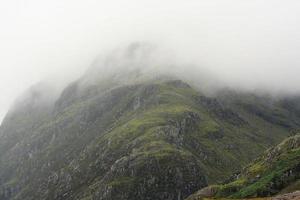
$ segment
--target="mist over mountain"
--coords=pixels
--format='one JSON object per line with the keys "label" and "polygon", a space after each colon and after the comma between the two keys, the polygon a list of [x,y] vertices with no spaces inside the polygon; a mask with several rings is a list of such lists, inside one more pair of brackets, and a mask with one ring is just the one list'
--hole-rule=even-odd
{"label": "mist over mountain", "polygon": [[186,200],[224,200],[256,198],[260,200],[296,200],[300,198],[300,142],[300,81],[299,77],[300,23],[300,2],[296,0],[283,1],[279,0],[211,0],[207,1],[191,0],[187,1],[177,0],[152,1],[136,0],[127,1],[115,0],[108,1],[88,0],[83,1],[65,0],[39,1],[35,0],[9,0],[0,3],[0,169],[0,200]]}
{"label": "mist over mountain", "polygon": [[99,53],[105,55],[109,54],[111,48],[123,46],[134,41],[149,41],[155,45],[165,47],[173,53],[159,54],[162,58],[166,56],[165,60],[172,61],[166,54],[175,54],[176,59],[186,64],[197,66],[194,70],[198,68],[213,74],[218,79],[234,87],[272,91],[274,93],[299,93],[298,85],[299,63],[299,1],[291,0],[287,3],[277,0],[258,1],[260,0],[242,2],[238,0],[189,1],[189,2],[167,0],[163,2],[156,0],[150,2],[134,0],[126,3],[118,0],[104,3],[95,0],[79,1],[73,2],[69,0],[45,2],[41,3],[34,0],[23,2],[13,0],[3,2],[0,8],[2,30],[0,34],[1,45],[0,50],[1,61],[0,88],[2,96],[0,100],[0,119],[4,116],[16,97],[32,85],[46,79],[55,80],[52,82],[69,82],[78,78],[84,73]]}
{"label": "mist over mountain", "polygon": [[107,200],[122,199],[170,199],[184,199],[198,190],[210,184],[221,183],[234,172],[243,167],[269,147],[300,130],[300,97],[288,95],[278,96],[269,91],[255,91],[245,88],[231,88],[229,84],[223,82],[207,71],[178,61],[175,55],[166,53],[157,47],[147,43],[133,43],[97,59],[81,77],[69,83],[62,84],[40,83],[32,87],[17,100],[4,119],[0,129],[0,174],[0,198],[6,200],[17,199],[103,199]]}
{"label": "mist over mountain", "polygon": [[[26,102],[26,99],[35,96],[35,98],[45,98],[43,103],[47,104],[56,100],[65,87],[73,82],[77,82],[79,88],[89,87],[93,85],[100,85],[105,88],[110,88],[127,85],[162,79],[176,79],[183,80],[207,95],[213,96],[220,91],[229,90],[235,91],[241,93],[245,93],[249,92],[254,93],[259,96],[268,96],[275,99],[287,98],[297,98],[299,95],[297,91],[284,90],[275,87],[271,89],[262,85],[259,87],[252,87],[242,84],[238,85],[234,84],[234,80],[230,81],[226,80],[204,66],[201,66],[183,61],[183,59],[170,49],[150,42],[134,42],[129,44],[109,51],[98,56],[81,76],[78,81],[70,78],[62,79],[56,79],[54,76],[37,83],[17,99],[15,105],[18,105],[18,102]],[[63,72],[67,74],[73,72]]]}

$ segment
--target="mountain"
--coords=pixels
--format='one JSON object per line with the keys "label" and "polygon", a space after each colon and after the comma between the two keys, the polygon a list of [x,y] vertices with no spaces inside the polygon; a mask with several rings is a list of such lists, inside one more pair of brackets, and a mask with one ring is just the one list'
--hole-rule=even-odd
{"label": "mountain", "polygon": [[48,95],[46,89],[30,92],[29,98],[10,111],[1,126],[1,142],[0,171],[2,194],[1,199],[182,199],[208,184],[223,180],[233,172],[239,169],[271,145],[276,143],[286,137],[291,129],[298,129],[298,113],[281,102],[274,102],[270,99],[256,96],[252,94],[242,94],[226,91],[215,97],[206,96],[181,80],[158,79],[142,83],[109,88],[102,85],[81,86],[79,81],[73,83],[66,88],[56,101],[44,101],[43,97]]}
{"label": "mountain", "polygon": [[74,200],[88,200],[92,199],[113,200],[117,199],[130,200],[147,199],[182,200],[206,185],[221,183],[234,172],[239,170],[271,146],[276,144],[300,128],[300,97],[275,98],[268,95],[224,89],[208,94],[202,85],[190,80],[185,76],[179,77],[165,70],[159,72],[152,67],[166,63],[154,61],[155,56],[145,59],[145,55],[151,55],[150,50],[135,44],[123,53],[119,53],[101,61],[101,67],[96,63],[80,78],[67,86],[59,94],[46,84],[39,84],[33,87],[22,96],[9,111],[0,127],[0,199],[7,200]]}
{"label": "mountain", "polygon": [[[278,145],[269,149],[261,156],[246,167],[239,173],[234,175],[230,181],[221,185],[215,185],[205,188],[188,198],[189,200],[198,199],[202,196],[235,198],[260,197],[272,196],[279,193],[283,194],[295,191],[300,189],[300,134],[286,139]],[[299,192],[296,198],[300,198]],[[279,198],[277,199],[284,199],[283,197]]]}

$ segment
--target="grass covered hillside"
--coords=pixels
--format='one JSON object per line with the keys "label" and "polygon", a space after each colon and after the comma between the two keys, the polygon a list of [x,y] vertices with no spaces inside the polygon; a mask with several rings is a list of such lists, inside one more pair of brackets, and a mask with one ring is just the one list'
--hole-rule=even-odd
{"label": "grass covered hillside", "polygon": [[[207,96],[181,80],[162,79],[122,85],[111,86],[108,82],[82,86],[80,80],[68,86],[55,101],[44,101],[48,90],[29,92],[26,103],[20,103],[8,114],[0,128],[0,199],[9,200],[51,199],[82,200],[103,199],[107,200],[124,199],[152,199],[177,200],[185,198],[199,189],[211,184],[218,183],[262,153],[265,149],[277,143],[299,127],[299,112],[295,109],[290,109],[291,102],[274,101],[268,97],[264,97],[227,91],[213,97]],[[269,166],[258,162],[251,173],[256,177],[259,171],[260,178],[264,177],[262,171]],[[253,189],[249,188],[247,190],[231,194],[238,196],[252,195]],[[236,184],[244,184],[243,175]],[[293,152],[290,156],[297,156],[297,152]],[[220,189],[220,196],[226,191]]]}
{"label": "grass covered hillside", "polygon": [[[219,198],[228,198],[233,199],[256,197],[263,197],[272,196],[276,194],[283,194],[300,190],[300,135],[297,135],[286,139],[278,145],[268,150],[260,157],[250,164],[250,165],[243,169],[241,173],[236,176],[235,180],[221,185],[217,185],[209,186],[188,199],[196,199],[202,196],[213,196]],[[298,198],[300,198],[299,194]]]}

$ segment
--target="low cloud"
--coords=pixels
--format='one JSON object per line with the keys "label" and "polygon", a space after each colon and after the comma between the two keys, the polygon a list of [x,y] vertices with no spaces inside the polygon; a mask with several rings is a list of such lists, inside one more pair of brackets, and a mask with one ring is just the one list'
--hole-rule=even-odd
{"label": "low cloud", "polygon": [[[144,74],[155,73],[165,73],[174,74],[198,83],[206,88],[228,87],[250,91],[264,91],[274,94],[298,94],[300,90],[299,68],[300,32],[300,2],[296,0],[285,1],[277,0],[249,0],[243,1],[237,0],[185,1],[175,0],[157,1],[145,1],[141,0],[104,2],[93,0],[80,1],[60,0],[45,2],[34,0],[22,1],[13,0],[2,2],[0,8],[0,21],[2,25],[0,36],[0,91],[2,95],[0,102],[0,120],[5,114],[13,101],[29,87],[39,81],[46,80],[56,87],[61,88],[89,71],[90,65],[101,66],[99,74],[112,73],[114,68],[120,70],[122,66],[128,66],[121,70],[119,75],[125,75],[134,64],[143,65],[143,70],[149,70]],[[144,49],[142,54],[132,60],[126,59],[119,49],[123,49],[135,41],[144,41],[151,46]]]}

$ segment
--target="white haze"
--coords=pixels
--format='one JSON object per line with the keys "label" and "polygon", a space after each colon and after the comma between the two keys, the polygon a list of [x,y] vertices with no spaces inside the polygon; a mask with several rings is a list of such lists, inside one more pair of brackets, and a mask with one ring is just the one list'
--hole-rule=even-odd
{"label": "white haze", "polygon": [[[300,11],[300,1],[296,0],[163,0],[130,0],[126,1],[76,0],[12,0],[6,1],[2,0],[0,6],[0,121],[16,97],[33,84],[42,80],[49,80],[53,83],[63,84],[81,76],[99,54],[105,54],[109,49],[122,46],[135,41],[142,41],[151,42],[170,50],[174,60],[189,64],[190,68],[199,71],[207,71],[228,86],[246,89],[255,89],[266,90],[276,93],[295,93],[300,92]],[[171,60],[168,54],[165,60]]]}

